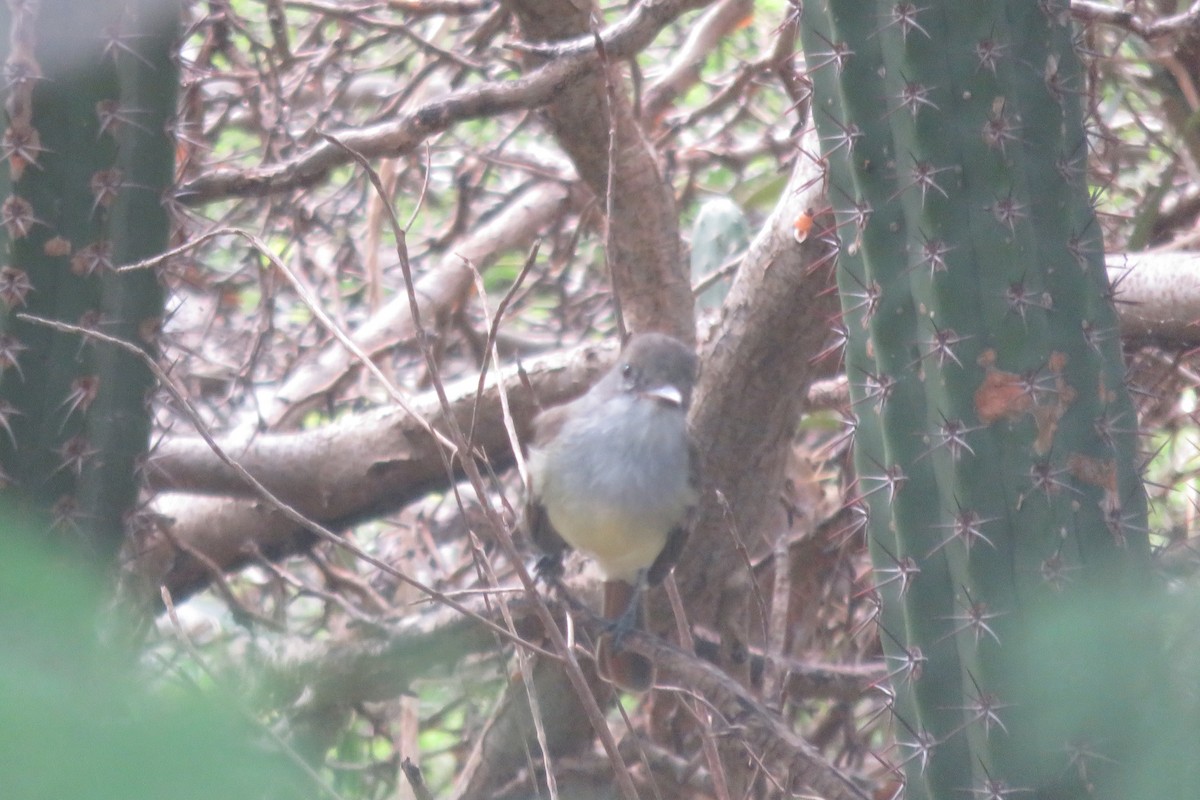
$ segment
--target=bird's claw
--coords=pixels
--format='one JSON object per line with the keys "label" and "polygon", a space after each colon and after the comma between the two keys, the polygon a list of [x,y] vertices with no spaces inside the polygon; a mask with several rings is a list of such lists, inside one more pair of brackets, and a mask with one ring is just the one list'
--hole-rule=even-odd
{"label": "bird's claw", "polygon": [[564,569],[561,554],[548,555],[541,556],[537,561],[534,570],[536,578],[549,586],[555,586],[559,584],[564,573]]}
{"label": "bird's claw", "polygon": [[604,632],[610,635],[614,652],[619,652],[622,648],[622,644],[627,635],[638,627],[637,614],[632,605],[631,608],[615,619],[605,621]]}

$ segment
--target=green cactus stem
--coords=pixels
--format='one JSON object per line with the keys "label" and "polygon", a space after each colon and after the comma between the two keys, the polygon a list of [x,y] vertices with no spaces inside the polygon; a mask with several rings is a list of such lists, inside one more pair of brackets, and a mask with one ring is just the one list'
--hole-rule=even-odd
{"label": "green cactus stem", "polygon": [[138,506],[138,470],[147,450],[150,425],[148,398],[155,381],[144,363],[127,351],[71,334],[56,332],[25,317],[42,318],[98,330],[133,343],[154,355],[164,296],[156,276],[148,271],[118,274],[114,268],[161,252],[167,246],[170,223],[163,201],[173,180],[174,147],[167,125],[173,116],[178,74],[171,57],[178,21],[178,6],[154,0],[8,0],[4,24],[7,126],[4,135],[2,263],[0,275],[0,467],[3,471],[0,501],[12,512],[44,519],[57,537],[77,537],[101,563],[111,565]]}
{"label": "green cactus stem", "polygon": [[879,2],[809,0],[803,10],[803,40],[841,245],[838,278],[856,423],[855,467],[880,600],[881,640],[892,668],[898,750],[891,761],[906,776],[909,798],[1005,797],[1018,791],[1054,797],[1094,796],[1097,766],[1071,762],[1066,741],[1056,753],[1027,747],[1038,712],[1017,701],[1005,680],[1005,648],[1018,637],[1033,608],[1091,588],[1138,584],[1147,576],[1148,544],[1145,500],[1136,465],[1135,412],[1128,394],[1101,242],[1085,177],[1087,146],[1081,99],[1084,83],[1065,2],[1058,0]]}

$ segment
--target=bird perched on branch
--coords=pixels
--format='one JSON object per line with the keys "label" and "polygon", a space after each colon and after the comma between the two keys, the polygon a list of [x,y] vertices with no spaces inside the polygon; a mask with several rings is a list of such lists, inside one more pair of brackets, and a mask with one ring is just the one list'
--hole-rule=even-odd
{"label": "bird perched on branch", "polygon": [[645,588],[660,583],[675,563],[686,539],[690,512],[697,499],[696,459],[688,432],[686,418],[696,377],[697,359],[692,349],[673,337],[658,333],[642,333],[630,339],[615,366],[584,395],[568,404],[547,409],[534,420],[535,432],[528,459],[530,483],[524,522],[533,541],[546,555],[538,565],[541,573],[560,571],[563,552],[574,547],[593,559],[604,576],[604,615],[614,622],[597,644],[597,660],[600,673],[623,688],[642,692],[654,684],[654,666],[644,655],[621,649],[622,637],[643,624]]}

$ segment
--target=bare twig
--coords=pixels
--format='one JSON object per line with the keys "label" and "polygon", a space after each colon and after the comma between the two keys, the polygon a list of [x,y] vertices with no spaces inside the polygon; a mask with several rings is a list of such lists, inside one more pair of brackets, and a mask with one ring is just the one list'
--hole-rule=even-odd
{"label": "bare twig", "polygon": [[[343,800],[342,796],[298,753],[269,725],[264,724],[253,714],[241,706],[237,706],[236,710],[239,715],[251,722],[255,728],[267,735],[293,763],[297,765],[322,792],[335,800]],[[160,591],[160,595],[170,621],[178,639],[191,656],[194,663],[214,683],[220,684],[221,680],[214,672],[187,633],[179,617],[172,596],[164,586]],[[188,679],[185,671],[180,671],[181,676]]]}
{"label": "bare twig", "polygon": [[[313,185],[323,180],[331,169],[351,160],[348,152],[356,152],[365,157],[387,156],[394,157],[410,152],[428,137],[463,121],[534,108],[551,101],[565,84],[575,80],[599,61],[590,36],[586,46],[578,42],[554,46],[553,60],[522,78],[511,81],[488,82],[452,92],[404,114],[394,121],[331,133],[330,140],[279,163],[252,169],[219,168],[182,185],[176,195],[185,203],[198,204],[229,197],[260,196]],[[649,44],[662,28],[685,12],[708,4],[711,0],[651,0],[635,5],[628,15],[599,33],[610,58],[629,58]],[[343,143],[344,148],[333,144],[333,139]]]}
{"label": "bare twig", "polygon": [[[488,501],[484,481],[473,458],[463,457],[460,463],[472,485],[491,526],[494,536],[509,559],[520,582],[534,601],[534,606],[544,625],[544,631],[554,647],[569,679],[605,751],[613,760],[617,785],[627,800],[637,800],[637,793],[630,775],[619,753],[616,743],[576,658],[545,603],[537,592],[534,581],[524,566],[506,525]],[[418,304],[405,244],[405,234],[389,204],[388,210],[396,242],[412,316],[417,329],[421,330]],[[434,380],[433,384],[445,414],[452,439],[461,447],[460,453],[466,453],[469,446],[461,429],[450,413],[451,407],[424,336],[418,336],[419,341]],[[377,191],[383,191],[380,179],[362,154],[351,151],[352,157],[363,167]],[[332,137],[326,137],[342,146],[346,146]],[[521,639],[513,632],[510,637]]]}
{"label": "bare twig", "polygon": [[396,570],[390,565],[308,518],[280,499],[221,448],[211,434],[186,394],[152,357],[137,345],[95,330],[22,313],[17,317],[30,323],[104,342],[130,352],[143,361],[192,422],[198,432],[217,456],[258,494],[264,500],[294,523],[393,577],[411,586],[432,599],[475,619],[503,638],[554,660],[558,660],[558,656],[525,640],[491,621],[481,617],[448,595]]}

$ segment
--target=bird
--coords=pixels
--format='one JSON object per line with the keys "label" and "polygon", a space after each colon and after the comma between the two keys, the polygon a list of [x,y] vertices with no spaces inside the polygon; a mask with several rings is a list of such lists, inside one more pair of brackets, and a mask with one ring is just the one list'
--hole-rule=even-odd
{"label": "bird", "polygon": [[564,553],[573,547],[594,560],[605,580],[603,610],[611,629],[599,637],[596,658],[600,674],[625,690],[640,692],[652,687],[655,677],[654,664],[645,656],[621,648],[622,637],[643,625],[645,589],[662,581],[678,559],[686,541],[691,515],[698,497],[698,461],[686,420],[699,363],[693,349],[663,332],[647,332],[631,336],[616,363],[587,393],[566,404],[548,408],[538,414],[528,455],[529,482],[524,517],[528,535],[544,555],[537,568],[544,577],[560,575]]}

